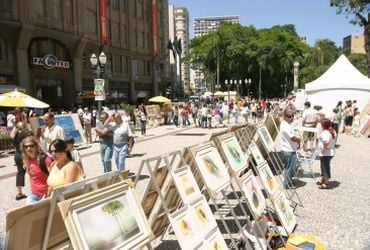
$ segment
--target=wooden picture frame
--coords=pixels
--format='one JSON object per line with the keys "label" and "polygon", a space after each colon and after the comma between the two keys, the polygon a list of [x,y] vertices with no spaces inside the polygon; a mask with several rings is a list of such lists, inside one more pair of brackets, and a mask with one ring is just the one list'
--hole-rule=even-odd
{"label": "wooden picture frame", "polygon": [[205,241],[206,249],[212,249],[223,250],[227,250],[229,249],[219,229],[217,228],[210,233],[206,236]]}
{"label": "wooden picture frame", "polygon": [[210,191],[214,195],[218,193],[218,192],[222,190],[230,184],[230,177],[227,170],[217,149],[211,144],[209,143],[196,149],[195,158],[196,164],[202,176],[204,182]]}
{"label": "wooden picture frame", "polygon": [[182,249],[195,249],[202,240],[200,233],[199,235],[199,230],[195,221],[194,215],[188,206],[182,208],[171,214],[170,219],[171,225],[175,233],[177,239]]}
{"label": "wooden picture frame", "polygon": [[274,145],[274,141],[271,136],[269,132],[266,127],[267,126],[261,125],[263,126],[258,127],[257,132],[258,135],[266,149],[269,152],[273,151],[275,147]]}
{"label": "wooden picture frame", "polygon": [[221,149],[222,149],[231,170],[232,170],[236,173],[238,173],[244,169],[248,167],[248,160],[246,156],[242,150],[238,141],[235,136],[229,136],[229,137],[221,139],[220,141]]}
{"label": "wooden picture frame", "polygon": [[142,208],[133,189],[127,185],[123,185],[117,187],[94,192],[58,203],[62,215],[73,247],[76,249],[93,249],[98,248],[121,249],[126,249],[139,248],[150,241],[151,231]]}
{"label": "wooden picture frame", "polygon": [[257,167],[259,175],[266,191],[273,197],[278,190],[279,190],[279,186],[274,175],[273,174],[268,164],[266,163],[262,164]]}
{"label": "wooden picture frame", "polygon": [[266,201],[259,184],[256,178],[253,173],[254,172],[250,170],[243,176],[242,176],[239,182],[244,193],[251,208],[255,214],[261,215],[264,210],[266,207]]}
{"label": "wooden picture frame", "polygon": [[189,166],[184,166],[184,167],[171,171],[171,173],[173,177],[174,182],[180,195],[181,199],[184,204],[189,204],[189,203],[202,195],[200,190],[192,173]]}
{"label": "wooden picture frame", "polygon": [[190,209],[193,211],[194,215],[195,221],[200,232],[203,236],[205,236],[215,228],[217,228],[217,223],[213,214],[206,200],[203,196],[201,196],[190,204]]}
{"label": "wooden picture frame", "polygon": [[250,145],[248,147],[249,151],[252,155],[256,163],[256,165],[260,165],[265,162],[265,160],[262,154],[257,145],[254,141],[251,141]]}
{"label": "wooden picture frame", "polygon": [[296,224],[296,219],[292,209],[289,203],[284,194],[280,191],[276,194],[276,195],[273,201],[275,208],[275,210],[279,218],[282,225],[288,233],[292,233],[297,223]]}

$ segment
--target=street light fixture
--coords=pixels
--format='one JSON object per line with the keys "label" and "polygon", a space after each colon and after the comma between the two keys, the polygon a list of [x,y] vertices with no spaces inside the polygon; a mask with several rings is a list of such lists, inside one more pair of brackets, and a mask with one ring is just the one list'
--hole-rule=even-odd
{"label": "street light fixture", "polygon": [[103,76],[104,72],[104,67],[107,61],[107,58],[104,52],[101,52],[98,59],[94,52],[90,57],[90,62],[92,66],[94,77],[94,90],[95,100],[98,101],[98,111],[99,115],[101,113],[102,105],[102,101],[105,100],[104,79],[101,79],[105,77]]}
{"label": "street light fixture", "polygon": [[240,88],[242,84],[242,80],[240,78],[239,83],[237,86],[237,92],[239,95],[240,96],[241,96],[239,92],[239,88]]}
{"label": "street light fixture", "polygon": [[249,78],[250,79],[245,79],[244,81],[247,88],[247,93],[248,99],[249,101],[249,88],[252,82],[253,81]]}
{"label": "street light fixture", "polygon": [[294,72],[293,70],[294,76],[294,92],[297,92],[298,88],[298,83],[299,85],[298,79],[298,75],[299,65],[300,65],[298,61],[295,61],[293,64],[294,68]]}
{"label": "street light fixture", "polygon": [[232,80],[230,80],[230,83],[226,78],[225,83],[226,87],[227,85],[228,91],[228,102],[230,102],[230,84],[232,84]]}

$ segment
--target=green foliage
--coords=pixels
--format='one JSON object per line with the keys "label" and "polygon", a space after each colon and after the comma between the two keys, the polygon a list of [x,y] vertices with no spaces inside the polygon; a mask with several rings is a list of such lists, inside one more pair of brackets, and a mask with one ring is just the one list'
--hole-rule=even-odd
{"label": "green foliage", "polygon": [[366,76],[367,74],[367,59],[366,55],[362,54],[350,54],[349,53],[348,58],[353,65],[363,74]]}
{"label": "green foliage", "polygon": [[121,108],[129,113],[133,113],[135,111],[136,107],[137,106],[125,103],[121,103],[120,106]]}

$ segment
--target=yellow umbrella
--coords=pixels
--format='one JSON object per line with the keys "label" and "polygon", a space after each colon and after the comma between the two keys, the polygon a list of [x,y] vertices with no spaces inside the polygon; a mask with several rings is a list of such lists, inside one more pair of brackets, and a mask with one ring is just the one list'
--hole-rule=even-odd
{"label": "yellow umbrella", "polygon": [[165,97],[161,96],[156,96],[154,97],[153,97],[149,99],[149,102],[164,103],[171,102],[171,100]]}
{"label": "yellow umbrella", "polygon": [[37,99],[18,91],[16,88],[14,91],[8,92],[0,95],[0,106],[7,107],[21,107],[40,108],[48,108],[49,104],[43,102]]}

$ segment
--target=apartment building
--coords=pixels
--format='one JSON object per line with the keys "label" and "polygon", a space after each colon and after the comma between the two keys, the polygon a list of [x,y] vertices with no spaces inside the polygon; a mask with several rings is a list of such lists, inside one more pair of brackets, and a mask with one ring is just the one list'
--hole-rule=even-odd
{"label": "apartment building", "polygon": [[193,22],[194,32],[194,37],[197,37],[205,35],[212,31],[217,30],[221,23],[222,22],[240,23],[240,16],[211,16],[209,17],[200,17],[194,18],[194,24]]}
{"label": "apartment building", "polygon": [[343,51],[349,52],[352,53],[365,54],[365,38],[363,33],[358,33],[360,34],[353,34],[343,38]]}
{"label": "apartment building", "polygon": [[167,48],[168,34],[168,0],[154,0],[150,1],[140,0],[36,0],[31,1],[21,0],[2,0],[0,4],[0,85],[14,84],[26,89],[27,93],[37,97],[55,107],[70,107],[75,104],[96,105],[94,99],[94,79],[98,76],[93,74],[90,58],[93,53],[98,56],[103,51],[107,57],[107,62],[103,68],[104,72],[101,76],[105,81],[106,103],[140,103],[155,95],[164,94],[166,89],[171,82]]}

